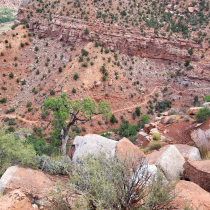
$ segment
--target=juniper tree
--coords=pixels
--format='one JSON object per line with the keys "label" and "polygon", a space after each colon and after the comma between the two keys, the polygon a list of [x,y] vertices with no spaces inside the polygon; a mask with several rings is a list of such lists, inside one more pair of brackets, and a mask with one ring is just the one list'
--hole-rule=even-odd
{"label": "juniper tree", "polygon": [[53,118],[50,122],[54,129],[53,133],[57,138],[61,140],[61,151],[65,156],[66,154],[66,147],[69,137],[69,131],[72,126],[78,126],[76,125],[87,123],[85,122],[91,121],[92,123],[92,118],[94,115],[98,115],[102,114],[104,116],[108,117],[110,114],[111,110],[110,105],[101,101],[98,103],[89,98],[86,98],[81,101],[77,100],[73,101],[68,100],[66,97],[66,92],[55,98],[51,98],[49,97],[44,101],[43,106],[43,111],[52,111],[53,113]]}

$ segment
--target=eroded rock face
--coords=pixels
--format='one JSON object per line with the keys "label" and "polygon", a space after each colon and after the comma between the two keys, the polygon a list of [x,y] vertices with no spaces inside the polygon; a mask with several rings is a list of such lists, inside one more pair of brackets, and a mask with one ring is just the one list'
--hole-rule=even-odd
{"label": "eroded rock face", "polygon": [[[189,52],[188,54],[187,49],[191,47],[195,47],[196,43],[190,43],[183,39],[169,40],[163,37],[154,38],[150,37],[144,37],[143,34],[138,31],[135,31],[131,33],[128,32],[124,34],[121,28],[116,26],[116,30],[107,30],[106,27],[102,27],[95,23],[91,23],[87,21],[75,19],[70,18],[57,15],[52,15],[52,20],[50,25],[46,20],[40,20],[38,25],[36,24],[36,20],[30,19],[29,24],[29,29],[34,31],[35,33],[44,38],[49,37],[57,38],[59,41],[63,41],[68,43],[72,45],[79,42],[84,42],[89,41],[89,37],[94,38],[95,41],[101,42],[104,48],[108,48],[112,51],[119,51],[132,56],[136,55],[137,56],[160,59],[177,61],[178,60],[184,60],[190,57]],[[24,20],[24,13],[19,12],[16,19],[20,22]],[[84,31],[87,26],[90,32],[89,35],[85,35]],[[181,47],[183,47],[183,42],[186,49],[180,50]],[[196,46],[199,47],[200,45]]]}
{"label": "eroded rock face", "polygon": [[139,159],[143,157],[145,157],[144,153],[136,146],[129,140],[126,138],[121,139],[117,144],[116,147],[116,153],[117,157],[121,159],[123,162],[125,158],[129,158],[131,157],[133,158],[135,162]]}
{"label": "eroded rock face", "polygon": [[98,154],[101,152],[105,154],[107,158],[114,157],[117,143],[117,141],[111,140],[106,138],[99,135],[93,134],[89,134],[83,137],[81,136],[77,136],[74,140],[73,145],[75,145],[75,151],[72,160],[75,163],[78,157],[86,156],[89,154]]}
{"label": "eroded rock face", "polygon": [[189,180],[197,184],[204,189],[209,192],[210,192],[210,160],[206,161],[198,161],[188,160],[184,165],[185,174],[186,178],[191,179]]}
{"label": "eroded rock face", "polygon": [[198,110],[202,108],[203,107],[193,107],[189,108],[186,114],[187,115],[195,115]]}
{"label": "eroded rock face", "polygon": [[34,208],[31,204],[30,200],[26,197],[26,195],[19,190],[18,189],[13,191],[12,191],[9,193],[0,198],[0,209],[3,210],[34,210]]}
{"label": "eroded rock face", "polygon": [[195,210],[199,209],[200,210],[209,210],[210,208],[210,193],[209,193],[196,184],[192,182],[181,180],[176,186],[177,191],[179,192],[179,196],[176,200],[176,202],[180,207],[180,209],[184,209],[186,204],[187,202],[190,208],[190,209]]}
{"label": "eroded rock face", "polygon": [[30,168],[24,168],[16,166],[11,166],[13,167],[9,167],[3,175],[0,180],[0,189],[3,194],[6,194],[16,189],[20,190],[27,196],[33,197],[34,201],[37,205],[43,205],[46,200],[46,193],[51,189],[56,187],[56,183],[50,180],[43,172],[38,170],[34,170]]}

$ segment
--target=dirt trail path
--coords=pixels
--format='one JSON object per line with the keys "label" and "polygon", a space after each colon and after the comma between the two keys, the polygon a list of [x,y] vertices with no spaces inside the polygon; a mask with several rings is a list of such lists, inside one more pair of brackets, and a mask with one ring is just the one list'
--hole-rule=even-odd
{"label": "dirt trail path", "polygon": [[[127,107],[123,109],[116,110],[112,112],[113,114],[116,113],[121,112],[127,110],[133,109],[139,106],[143,105],[147,103],[147,99],[146,101],[147,97],[148,97],[153,94],[154,94],[154,93],[157,89],[158,88],[165,87],[163,86],[156,86],[153,91],[148,94],[144,96],[143,95],[143,99],[144,101],[136,105],[129,107]],[[24,122],[33,123],[31,124],[36,123],[40,121],[32,121],[25,119],[21,117],[19,117],[14,114],[7,114],[5,115],[0,115],[0,118],[6,117],[11,118],[19,118],[17,119],[24,121]],[[188,91],[191,90],[195,90],[199,88],[194,88],[196,89],[187,89],[183,91],[181,91],[182,92]],[[181,92],[179,91],[175,89],[173,89],[174,91],[178,92]],[[94,116],[93,119],[98,117],[96,116]],[[205,89],[210,89],[210,88],[202,88]],[[170,85],[167,87],[171,87]]]}
{"label": "dirt trail path", "polygon": [[142,102],[134,106],[129,107],[122,109],[113,111],[112,113],[115,113],[120,112],[126,110],[132,109],[138,107],[138,106],[146,104],[147,102],[146,98],[153,94],[154,94],[154,93],[158,87],[164,87],[162,86],[156,86],[152,92],[148,94],[143,97],[144,102]]}

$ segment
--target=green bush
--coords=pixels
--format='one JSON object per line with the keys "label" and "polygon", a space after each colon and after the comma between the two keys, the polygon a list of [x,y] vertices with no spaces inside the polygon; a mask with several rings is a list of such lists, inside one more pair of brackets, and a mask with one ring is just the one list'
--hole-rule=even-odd
{"label": "green bush", "polygon": [[167,108],[171,108],[171,104],[172,102],[168,100],[166,100],[158,102],[155,106],[155,110],[160,112],[160,113],[167,109]]}
{"label": "green bush", "polygon": [[[56,191],[51,191],[50,196],[52,196],[52,201],[54,206],[62,206],[62,209],[68,209],[72,207],[67,202],[75,196],[75,192],[79,192],[81,194],[76,201],[75,209],[111,209],[115,210],[120,209],[135,209],[138,205],[138,209],[145,210],[155,209],[157,210],[166,209],[176,209],[175,205],[172,201],[177,197],[177,193],[175,190],[176,182],[166,182],[162,172],[158,169],[156,176],[150,177],[146,163],[144,159],[141,156],[135,164],[131,157],[122,161],[115,157],[111,159],[106,158],[105,154],[101,154],[99,155],[90,155],[82,159],[77,159],[77,166],[72,168],[69,184],[63,186],[59,184]],[[64,191],[71,191],[72,193],[63,194]]]}
{"label": "green bush", "polygon": [[210,95],[206,95],[203,99],[203,101],[208,102],[210,102]]}
{"label": "green bush", "polygon": [[13,78],[14,76],[14,75],[12,71],[9,75],[10,78]]}
{"label": "green bush", "polygon": [[74,80],[77,80],[79,78],[79,74],[76,72],[74,75]]}
{"label": "green bush", "polygon": [[154,133],[152,134],[153,140],[160,140],[161,136],[161,134],[159,133]]}
{"label": "green bush", "polygon": [[113,113],[110,119],[110,121],[112,124],[117,123],[118,123],[118,119],[116,118],[114,114]]}
{"label": "green bush", "polygon": [[88,56],[89,52],[84,49],[81,49],[81,52],[82,56]]}
{"label": "green bush", "polygon": [[72,93],[76,93],[76,89],[74,87],[72,90]]}
{"label": "green bush", "polygon": [[4,128],[0,128],[0,146],[1,150],[0,155],[0,175],[2,175],[7,168],[13,165],[17,165],[18,164],[34,166],[36,165],[34,161],[36,158],[36,153],[32,146],[26,143],[26,139],[23,137],[20,138],[22,131],[19,131],[7,133],[7,130]]}
{"label": "green bush", "polygon": [[2,98],[1,100],[0,98],[0,103],[6,103],[7,101],[7,99],[6,98]]}
{"label": "green bush", "polygon": [[143,123],[143,125],[150,123],[149,122],[149,116],[145,115],[144,114],[141,118],[141,119]]}
{"label": "green bush", "polygon": [[35,150],[37,155],[39,155],[46,154],[48,150],[48,147],[44,138],[42,137],[38,137],[33,134],[31,135],[26,137],[26,141],[33,146],[34,150]]}
{"label": "green bush", "polygon": [[160,149],[162,147],[162,143],[159,141],[154,141],[150,143],[149,148],[148,146],[149,151],[156,150]]}
{"label": "green bush", "polygon": [[203,122],[207,120],[207,119],[210,115],[210,108],[209,107],[206,107],[199,109],[196,114],[196,118],[198,121],[199,122]]}
{"label": "green bush", "polygon": [[72,164],[71,160],[68,156],[62,157],[58,160],[52,160],[49,156],[43,155],[37,157],[37,164],[39,168],[48,173],[53,174],[57,174],[68,175],[72,168]]}

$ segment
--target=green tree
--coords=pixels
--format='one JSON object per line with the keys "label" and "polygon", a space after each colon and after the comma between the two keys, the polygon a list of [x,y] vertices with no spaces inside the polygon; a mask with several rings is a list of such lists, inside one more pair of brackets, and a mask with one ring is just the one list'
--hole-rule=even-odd
{"label": "green tree", "polygon": [[85,35],[89,35],[89,31],[87,27],[84,32]]}
{"label": "green tree", "polygon": [[210,102],[210,95],[206,95],[203,99],[203,101],[208,102]]}
{"label": "green tree", "polygon": [[150,123],[149,122],[149,117],[147,115],[143,115],[141,118],[141,119],[143,123],[143,125]]}
{"label": "green tree", "polygon": [[69,131],[70,127],[80,125],[78,124],[83,124],[89,121],[93,122],[92,121],[92,116],[101,114],[107,117],[110,115],[111,110],[110,105],[101,101],[97,104],[92,99],[88,98],[86,98],[81,101],[77,100],[73,101],[67,100],[66,96],[66,92],[55,98],[48,98],[43,102],[44,111],[52,111],[54,116],[51,122],[52,126],[54,126],[54,135],[58,137],[57,138],[61,139],[61,151],[65,156],[66,154],[66,147],[69,137]]}
{"label": "green tree", "polygon": [[19,164],[26,165],[30,165],[34,166],[36,164],[34,164],[36,157],[36,153],[32,145],[28,144],[27,143],[25,138],[20,136],[25,132],[23,131],[18,131],[14,133],[10,132],[11,133],[8,133],[5,127],[4,128],[0,128],[0,146],[1,150],[0,155],[0,175],[2,175],[7,168],[13,165]]}

